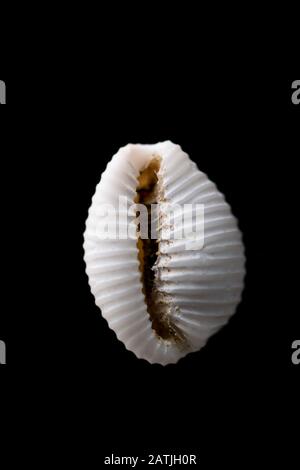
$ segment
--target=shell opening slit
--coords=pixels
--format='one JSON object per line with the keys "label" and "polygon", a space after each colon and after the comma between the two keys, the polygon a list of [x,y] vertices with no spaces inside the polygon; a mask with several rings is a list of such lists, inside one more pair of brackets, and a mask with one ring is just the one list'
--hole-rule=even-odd
{"label": "shell opening slit", "polygon": [[[140,230],[140,223],[137,227],[138,238],[137,242],[139,266],[141,274],[142,289],[144,296],[148,314],[154,331],[159,338],[167,342],[171,342],[181,346],[185,345],[186,340],[183,334],[174,323],[171,318],[174,308],[171,297],[161,289],[162,283],[159,278],[159,269],[157,266],[161,255],[159,238],[160,230],[159,225],[161,222],[157,215],[158,213],[157,208],[160,202],[163,202],[164,198],[161,180],[160,169],[161,161],[160,157],[154,157],[150,162],[147,167],[140,172],[138,179],[138,185],[136,189],[137,194],[135,199],[135,203],[144,205],[147,209],[148,223],[148,238],[141,237]],[[156,224],[157,238],[151,238],[151,224],[156,219]],[[137,217],[140,213],[137,209]],[[153,210],[155,210],[155,215],[152,214]]]}

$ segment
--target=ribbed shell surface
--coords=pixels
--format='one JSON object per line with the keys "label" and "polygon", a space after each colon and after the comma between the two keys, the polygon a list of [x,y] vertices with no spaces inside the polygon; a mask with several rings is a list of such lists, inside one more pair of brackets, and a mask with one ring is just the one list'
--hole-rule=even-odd
{"label": "ribbed shell surface", "polygon": [[[220,329],[234,313],[241,298],[244,274],[244,250],[237,222],[223,196],[216,187],[179,146],[168,141],[152,145],[130,144],[120,149],[108,164],[96,189],[89,212],[84,237],[84,257],[91,290],[99,307],[110,328],[114,330],[119,340],[139,358],[145,359],[151,363],[167,364],[176,362],[187,353],[198,350],[205,345],[209,337]],[[160,283],[160,288],[173,300],[172,321],[184,335],[188,343],[183,347],[171,341],[160,339],[153,329],[144,296],[138,257],[137,239],[101,240],[97,235],[97,226],[101,221],[101,204],[110,204],[118,208],[118,196],[125,196],[134,204],[139,174],[156,155],[162,160],[158,176],[163,187],[165,200],[172,204],[204,204],[204,246],[198,250],[185,250],[185,240],[160,241],[160,255],[155,269]]]}

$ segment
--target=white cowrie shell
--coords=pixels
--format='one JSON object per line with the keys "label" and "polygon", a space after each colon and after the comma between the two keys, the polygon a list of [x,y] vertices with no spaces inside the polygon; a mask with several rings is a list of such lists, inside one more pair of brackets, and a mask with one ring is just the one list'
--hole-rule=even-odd
{"label": "white cowrie shell", "polygon": [[[179,146],[169,141],[152,145],[130,144],[120,149],[107,166],[96,189],[89,212],[84,237],[84,256],[89,283],[97,305],[101,308],[102,314],[119,339],[139,358],[164,365],[176,362],[187,354],[203,347],[209,338],[225,324],[234,313],[241,298],[245,268],[244,248],[237,222],[223,196],[216,187]],[[99,226],[103,229],[103,204],[113,206],[116,211],[116,232],[130,220],[135,212],[132,207],[129,212],[120,209],[119,196],[126,197],[130,207],[137,201],[137,193],[140,197],[154,197],[161,210],[156,219],[159,229],[155,264],[150,266],[152,278],[147,280],[150,271],[147,262],[147,245],[137,243],[136,224],[131,226],[133,234],[131,238],[102,239],[99,235]],[[179,230],[167,219],[163,204],[179,205],[192,204],[192,214],[196,204],[203,205],[204,217],[204,238],[198,249],[189,249],[186,238],[172,239]],[[154,190],[137,192],[144,170],[150,167],[153,161],[160,162],[154,171],[157,181]],[[165,240],[160,238],[166,226],[170,231],[171,239]],[[106,223],[115,221],[112,217],[105,219]]]}

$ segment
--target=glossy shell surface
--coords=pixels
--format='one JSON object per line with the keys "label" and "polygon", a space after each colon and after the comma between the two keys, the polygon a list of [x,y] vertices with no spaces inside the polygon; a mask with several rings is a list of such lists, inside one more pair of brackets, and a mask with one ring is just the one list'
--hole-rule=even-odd
{"label": "glossy shell surface", "polygon": [[[84,257],[90,287],[103,316],[120,341],[139,358],[145,359],[151,363],[167,364],[176,362],[187,354],[202,348],[210,337],[226,324],[235,311],[241,298],[245,268],[244,249],[241,234],[237,222],[223,196],[216,187],[179,146],[168,141],[152,145],[130,144],[120,149],[108,164],[96,189],[89,212],[84,235]],[[168,313],[173,323],[185,338],[184,343],[161,338],[156,333],[150,320],[142,284],[137,242],[137,238],[107,240],[99,239],[97,229],[102,222],[104,203],[119,208],[119,196],[125,196],[134,205],[140,172],[156,157],[160,158],[160,167],[158,175],[165,202],[172,204],[204,204],[204,245],[199,249],[186,250],[185,239],[160,241],[157,262],[153,268],[160,291],[169,304]]]}

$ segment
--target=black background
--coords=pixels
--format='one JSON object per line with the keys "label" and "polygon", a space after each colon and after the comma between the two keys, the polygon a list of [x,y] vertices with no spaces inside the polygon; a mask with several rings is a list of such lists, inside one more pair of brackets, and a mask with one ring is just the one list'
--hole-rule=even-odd
{"label": "black background", "polygon": [[[51,422],[56,427],[48,453],[50,459],[58,448],[96,468],[110,452],[121,455],[146,455],[149,451],[165,453],[191,451],[197,454],[205,469],[217,462],[224,464],[265,463],[282,458],[283,464],[293,457],[295,436],[290,425],[295,419],[297,391],[296,386],[297,367],[291,363],[291,342],[299,337],[297,298],[297,167],[300,108],[291,103],[291,80],[239,74],[211,76],[198,75],[172,66],[170,70],[127,63],[108,74],[91,69],[73,76],[60,75],[55,86],[51,80],[0,77],[7,82],[8,102],[1,120],[3,148],[3,166],[2,205],[5,242],[2,256],[8,263],[5,291],[9,305],[1,315],[1,338],[7,342],[7,378],[15,381],[14,389],[22,388],[32,406],[38,406],[41,412],[34,416],[38,429]],[[129,142],[153,143],[168,139],[179,144],[226,196],[243,232],[247,261],[244,295],[236,314],[225,328],[212,338],[204,349],[181,360],[178,364],[164,367],[139,360],[120,343],[101,316],[89,290],[83,259],[83,233],[88,208],[97,183],[108,162],[119,147]],[[282,446],[286,432],[289,436],[289,446]]]}

